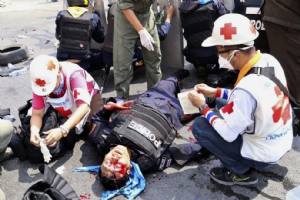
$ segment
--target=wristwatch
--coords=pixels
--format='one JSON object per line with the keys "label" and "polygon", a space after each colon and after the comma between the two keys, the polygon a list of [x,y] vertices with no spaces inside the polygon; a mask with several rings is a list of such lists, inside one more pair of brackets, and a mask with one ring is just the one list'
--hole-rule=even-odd
{"label": "wristwatch", "polygon": [[60,130],[61,128],[62,135],[63,137],[67,137],[68,133],[69,133],[69,129],[68,129],[63,125],[59,126]]}

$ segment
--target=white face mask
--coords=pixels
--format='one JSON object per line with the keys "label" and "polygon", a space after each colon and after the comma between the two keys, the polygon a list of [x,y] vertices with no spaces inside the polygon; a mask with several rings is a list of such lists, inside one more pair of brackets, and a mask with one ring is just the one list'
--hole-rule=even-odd
{"label": "white face mask", "polygon": [[228,55],[229,56],[225,59],[230,63],[234,56],[236,52],[240,51],[238,50],[234,50]]}
{"label": "white face mask", "polygon": [[234,69],[232,65],[230,65],[232,64],[228,62],[225,58],[220,55],[219,56],[219,60],[220,68]]}

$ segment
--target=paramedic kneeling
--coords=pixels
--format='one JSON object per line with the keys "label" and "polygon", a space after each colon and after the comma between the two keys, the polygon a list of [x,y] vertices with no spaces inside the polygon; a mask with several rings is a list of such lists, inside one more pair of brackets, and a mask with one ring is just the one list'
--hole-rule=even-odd
{"label": "paramedic kneeling", "polygon": [[[249,185],[257,183],[257,178],[250,174],[250,169],[254,168],[259,170],[279,160],[287,151],[291,149],[293,137],[292,124],[292,111],[288,96],[284,94],[283,90],[270,77],[276,77],[286,88],[286,79],[282,68],[279,62],[272,56],[268,54],[261,54],[253,45],[255,40],[258,36],[256,29],[252,26],[248,18],[238,14],[227,14],[222,16],[215,21],[212,36],[206,39],[202,44],[204,46],[217,46],[219,54],[230,62],[234,68],[240,71],[238,77],[236,84],[232,90],[210,87],[204,84],[195,85],[196,95],[189,94],[189,97],[194,106],[199,107],[202,116],[195,120],[193,127],[193,133],[202,147],[204,147],[219,158],[224,166],[215,168],[210,171],[210,175],[213,180],[224,185]],[[210,109],[206,104],[204,96],[217,97],[227,100],[227,103],[221,109],[217,110]]]}

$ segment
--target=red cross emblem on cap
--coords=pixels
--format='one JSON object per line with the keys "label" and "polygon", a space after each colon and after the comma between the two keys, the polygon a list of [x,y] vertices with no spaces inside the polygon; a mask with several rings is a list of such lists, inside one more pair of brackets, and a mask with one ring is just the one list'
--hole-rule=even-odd
{"label": "red cross emblem on cap", "polygon": [[235,34],[236,34],[236,27],[232,27],[232,23],[226,23],[225,22],[224,27],[223,26],[220,30],[220,35],[224,35],[224,39],[227,40],[228,40],[232,39],[232,35]]}
{"label": "red cross emblem on cap", "polygon": [[44,87],[46,83],[45,80],[40,79],[36,79],[36,82],[35,80],[36,85],[41,86],[39,87]]}

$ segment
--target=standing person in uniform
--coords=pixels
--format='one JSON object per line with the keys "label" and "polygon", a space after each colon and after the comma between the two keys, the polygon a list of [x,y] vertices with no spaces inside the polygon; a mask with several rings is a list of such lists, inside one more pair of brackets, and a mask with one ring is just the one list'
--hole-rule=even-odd
{"label": "standing person in uniform", "polygon": [[[211,169],[210,176],[214,181],[224,185],[249,185],[257,183],[257,178],[251,175],[250,168],[261,169],[278,161],[285,153],[291,149],[293,140],[292,119],[292,111],[289,99],[279,85],[271,79],[275,76],[286,88],[286,80],[283,69],[278,61],[272,56],[268,54],[263,54],[253,46],[254,40],[258,37],[258,33],[248,18],[239,14],[227,14],[222,16],[215,21],[212,36],[207,38],[202,44],[204,46],[216,46],[219,54],[230,62],[234,69],[239,70],[238,78],[233,90],[217,88],[213,88],[203,84],[195,85],[198,95],[189,94],[189,97],[194,106],[198,107],[203,116],[196,119],[193,125],[193,133],[201,146],[205,148],[215,155],[221,160],[223,167],[218,167]],[[226,104],[219,110],[210,109],[206,103],[204,96],[214,97],[218,97],[226,100]]]}
{"label": "standing person in uniform", "polygon": [[[168,34],[171,27],[171,23],[175,10],[174,5],[172,5],[169,3],[166,8],[156,14],[156,24],[160,41],[162,41],[166,39]],[[134,58],[135,59],[134,66],[135,67],[139,67],[144,65],[143,56],[141,49],[142,49],[139,42],[136,44]]]}
{"label": "standing person in uniform", "polygon": [[91,48],[91,39],[94,39],[96,42],[100,43],[104,41],[104,30],[101,24],[100,14],[96,11],[90,13],[88,9],[89,4],[89,0],[67,0],[68,8],[59,12],[56,18],[56,38],[60,41],[57,51],[57,57],[59,61],[68,60],[78,64],[83,68],[88,69],[94,68],[99,66],[102,59],[99,50]]}
{"label": "standing person in uniform", "polygon": [[[300,103],[300,88],[299,90],[300,81],[299,77],[300,73],[300,50],[299,52],[300,44],[300,1],[290,0],[266,0],[263,9],[263,18],[266,29],[268,39],[271,53],[279,60],[283,67],[285,74],[287,78],[288,87],[291,94],[296,100],[299,105]],[[300,112],[295,114],[300,120]]]}
{"label": "standing person in uniform", "polygon": [[155,0],[144,0],[140,1],[130,0],[119,0],[117,3],[117,7],[114,22],[114,39],[113,52],[114,74],[115,88],[117,93],[117,97],[122,98],[129,98],[129,86],[133,76],[132,60],[134,53],[135,45],[137,41],[141,42],[146,71],[147,87],[150,88],[161,79],[162,75],[160,66],[161,58],[160,43],[155,21],[155,17],[151,7],[154,1]]}

